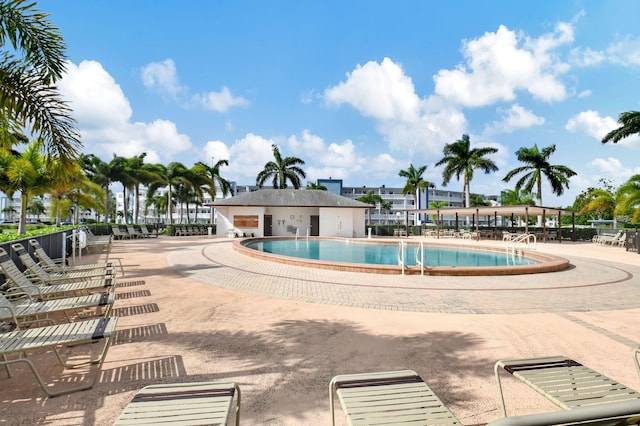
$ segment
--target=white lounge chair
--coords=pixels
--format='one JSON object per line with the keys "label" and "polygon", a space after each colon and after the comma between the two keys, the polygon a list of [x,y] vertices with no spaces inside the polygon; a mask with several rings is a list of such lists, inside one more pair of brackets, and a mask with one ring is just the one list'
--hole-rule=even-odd
{"label": "white lounge chair", "polygon": [[461,425],[459,421],[440,400],[415,371],[409,370],[397,371],[339,375],[334,377],[330,383],[330,409],[332,421],[335,426],[334,393],[339,397],[348,425],[397,425],[401,424],[432,425]]}
{"label": "white lounge chair", "polygon": [[10,299],[0,292],[0,321],[12,320],[17,325],[28,323],[44,321],[55,325],[55,321],[51,318],[50,314],[60,313],[64,314],[68,322],[72,321],[69,315],[70,312],[77,312],[81,310],[91,309],[95,309],[95,313],[107,317],[115,301],[115,293],[95,294],[75,297],[54,299],[39,301],[34,300],[28,296]]}
{"label": "white lounge chair", "polygon": [[151,385],[146,387],[139,391],[125,408],[113,426],[138,425],[174,424],[187,425],[226,425],[231,411],[232,404],[235,397],[235,425],[239,426],[241,396],[239,387],[234,382],[198,382],[190,383]]}
{"label": "white lounge chair", "polygon": [[494,367],[495,375],[501,399],[503,415],[507,415],[499,372],[503,370],[508,372],[561,408],[568,410],[574,409],[578,407],[630,401],[640,401],[640,394],[624,385],[569,358],[562,356],[551,356],[538,358],[503,360],[497,362]]}
{"label": "white lounge chair", "polygon": [[[117,318],[111,317],[27,329],[14,331],[6,333],[0,333],[0,365],[5,365],[8,376],[11,377],[9,366],[16,363],[25,363],[31,370],[42,389],[48,396],[52,397],[73,392],[89,389],[95,384],[109,347],[116,328]],[[53,350],[58,360],[63,367],[70,369],[88,365],[98,365],[94,374],[85,384],[60,390],[54,390],[47,385],[38,371],[33,361],[28,357],[29,353],[36,350]],[[62,345],[66,347],[95,342],[104,340],[104,347],[98,357],[79,363],[69,363],[64,360],[58,348]],[[8,358],[14,355],[19,357],[10,359]]]}
{"label": "white lounge chair", "polygon": [[81,295],[97,291],[106,291],[111,292],[115,291],[116,281],[115,275],[107,279],[86,281],[81,281],[57,284],[38,284],[22,273],[4,249],[0,248],[0,269],[7,280],[1,287],[5,290],[17,287],[22,292],[34,298],[46,299],[71,295]]}

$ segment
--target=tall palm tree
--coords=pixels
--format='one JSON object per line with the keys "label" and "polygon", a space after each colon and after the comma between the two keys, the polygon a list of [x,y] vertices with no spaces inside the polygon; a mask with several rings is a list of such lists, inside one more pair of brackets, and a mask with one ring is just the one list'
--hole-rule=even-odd
{"label": "tall palm tree", "polygon": [[475,169],[482,169],[486,175],[499,169],[493,161],[484,157],[490,154],[496,153],[497,149],[492,147],[470,148],[470,140],[468,135],[464,134],[461,139],[450,144],[446,144],[443,150],[444,156],[441,160],[436,163],[436,166],[445,165],[443,173],[443,186],[446,186],[454,175],[459,182],[461,176],[463,176],[463,189],[465,196],[465,207],[470,207],[470,184]]}
{"label": "tall palm tree", "polygon": [[147,190],[147,198],[153,198],[157,190],[164,187],[168,187],[167,204],[166,209],[168,217],[168,223],[173,224],[173,213],[174,191],[175,189],[188,182],[187,178],[189,169],[187,169],[181,162],[172,162],[165,166],[161,164],[155,164],[158,172],[158,179],[150,184]]}
{"label": "tall palm tree", "polygon": [[129,218],[129,206],[127,194],[127,190],[133,190],[135,184],[135,180],[134,176],[131,172],[130,164],[127,158],[115,154],[109,164],[112,175],[112,181],[121,183],[123,188],[123,217],[126,224],[130,223]]}
{"label": "tall palm tree", "polygon": [[43,147],[52,157],[58,157],[64,164],[69,164],[77,157],[79,149],[82,145],[68,104],[64,102],[54,84],[63,74],[67,58],[65,52],[66,46],[58,28],[53,25],[46,14],[36,9],[36,3],[24,0],[0,1],[0,91],[0,114],[15,127],[22,128],[26,123],[30,127],[29,131],[43,139]]}
{"label": "tall palm tree", "polygon": [[[223,159],[210,166],[202,162],[197,162],[191,169],[194,175],[198,179],[196,191],[199,195],[202,203],[203,190],[211,197],[212,201],[215,200],[218,188],[225,197],[228,195],[233,194],[233,189],[231,183],[220,175],[220,168],[223,166],[228,166],[228,160]],[[211,208],[211,212],[210,223],[213,223],[213,208]],[[196,222],[197,220],[197,209],[196,211]]]}
{"label": "tall palm tree", "polygon": [[616,192],[616,196],[618,200],[618,203],[616,207],[615,213],[620,215],[623,214],[631,216],[632,222],[640,222],[640,174],[636,174],[630,178],[627,182],[620,186]]}
{"label": "tall palm tree", "polygon": [[110,163],[105,162],[98,157],[92,154],[87,155],[80,155],[78,162],[82,167],[84,173],[91,181],[101,186],[104,194],[104,201],[105,213],[104,224],[107,225],[110,219],[112,195],[110,189],[111,184],[115,175]]}
{"label": "tall palm tree", "polygon": [[[401,192],[404,195],[411,194],[414,198],[414,206],[416,210],[419,209],[418,200],[418,192],[426,188],[435,187],[432,183],[423,179],[423,174],[427,167],[426,165],[422,166],[417,169],[410,163],[408,170],[400,170],[399,176],[406,178],[406,182]],[[416,218],[416,225],[417,223],[417,216]]]}
{"label": "tall palm tree", "polygon": [[[380,205],[383,201],[382,197],[377,194],[372,190],[368,190],[366,194],[358,198],[357,197],[357,201],[364,202],[362,203],[373,205],[373,206]],[[371,225],[371,209],[367,209],[368,215],[368,224]]]}
{"label": "tall palm tree", "polygon": [[153,182],[160,179],[159,174],[160,172],[154,164],[144,163],[144,158],[146,157],[146,153],[141,154],[127,159],[127,163],[128,173],[131,177],[133,181],[134,201],[134,208],[133,221],[138,224],[139,220],[139,213],[140,209],[139,202],[140,198],[139,193],[140,185],[144,185],[147,186]]}
{"label": "tall palm tree", "polygon": [[43,140],[39,138],[30,143],[23,152],[17,155],[9,151],[3,150],[0,159],[0,169],[5,176],[1,179],[7,186],[9,193],[20,192],[21,207],[18,233],[22,234],[26,232],[26,219],[28,212],[28,203],[31,197],[35,195],[42,195],[49,190],[51,182],[51,174],[44,157],[41,153],[42,149]]}
{"label": "tall palm tree", "polygon": [[51,161],[52,176],[49,192],[51,195],[53,202],[51,206],[51,216],[56,218],[56,225],[60,225],[62,216],[68,214],[73,207],[74,214],[73,222],[77,224],[78,214],[81,208],[86,208],[106,213],[104,201],[104,191],[101,185],[91,180],[85,173],[81,164],[75,163],[69,165],[60,161]]}
{"label": "tall palm tree", "polygon": [[620,114],[618,120],[621,125],[620,127],[611,131],[600,141],[603,143],[611,142],[616,143],[625,138],[635,134],[640,134],[640,111],[628,111]]}
{"label": "tall palm tree", "polygon": [[568,167],[563,165],[552,165],[548,162],[550,157],[555,151],[557,146],[553,145],[543,148],[541,152],[535,144],[532,148],[520,148],[516,153],[518,160],[526,164],[525,166],[518,167],[508,172],[503,181],[508,182],[516,175],[525,173],[516,183],[515,190],[519,191],[523,189],[528,192],[533,192],[533,188],[536,187],[536,197],[538,201],[538,206],[542,206],[542,178],[544,177],[548,180],[554,194],[559,196],[564,193],[564,189],[569,187],[569,178],[577,174]]}
{"label": "tall palm tree", "polygon": [[287,181],[291,182],[295,189],[301,188],[301,179],[306,178],[306,173],[298,166],[306,163],[297,157],[287,157],[283,158],[277,145],[273,144],[272,148],[275,161],[271,161],[265,164],[264,169],[257,175],[256,183],[260,188],[267,180],[272,179],[273,187],[277,189],[283,189],[287,188]]}

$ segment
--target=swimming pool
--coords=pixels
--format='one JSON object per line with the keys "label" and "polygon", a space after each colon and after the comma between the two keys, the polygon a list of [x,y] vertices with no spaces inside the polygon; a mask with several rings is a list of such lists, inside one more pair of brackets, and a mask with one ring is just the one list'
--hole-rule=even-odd
{"label": "swimming pool", "polygon": [[493,275],[524,274],[555,271],[565,269],[570,265],[566,259],[532,252],[527,252],[520,256],[507,255],[503,248],[446,246],[438,245],[424,245],[424,270],[416,265],[416,254],[419,250],[419,242],[403,242],[405,254],[405,268],[399,266],[400,241],[373,241],[369,239],[342,239],[324,238],[300,239],[280,238],[256,238],[234,243],[234,248],[247,255],[290,264],[351,271],[395,274],[400,273],[423,273],[431,275]]}

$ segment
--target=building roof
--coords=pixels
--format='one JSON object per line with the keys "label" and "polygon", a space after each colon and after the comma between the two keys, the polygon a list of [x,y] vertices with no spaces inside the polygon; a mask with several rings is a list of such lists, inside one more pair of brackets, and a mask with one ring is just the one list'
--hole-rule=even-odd
{"label": "building roof", "polygon": [[413,209],[405,209],[409,212],[417,212],[427,214],[437,214],[447,216],[453,216],[457,214],[460,216],[469,216],[473,215],[484,216],[493,216],[494,214],[498,216],[511,216],[512,214],[517,216],[536,215],[548,215],[555,216],[559,214],[566,215],[571,215],[577,213],[571,210],[549,207],[519,205],[512,206],[486,206],[463,208],[449,207],[422,209],[417,210]]}
{"label": "building roof", "polygon": [[375,206],[345,197],[336,195],[327,191],[317,190],[275,189],[262,189],[257,191],[245,193],[229,198],[216,200],[209,204],[204,204],[210,206],[258,206],[281,207],[322,207],[345,208],[374,208]]}

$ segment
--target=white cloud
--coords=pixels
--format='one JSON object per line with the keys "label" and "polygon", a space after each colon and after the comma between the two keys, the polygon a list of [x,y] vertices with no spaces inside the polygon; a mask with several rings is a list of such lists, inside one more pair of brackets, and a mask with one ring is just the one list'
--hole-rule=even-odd
{"label": "white cloud", "polygon": [[[258,173],[263,170],[266,163],[274,160],[272,146],[276,142],[272,139],[268,139],[252,133],[248,133],[241,139],[235,141],[228,149],[229,153],[230,171],[228,179],[245,184],[254,184]],[[269,181],[264,185],[270,185]],[[283,156],[288,156],[285,152]]]}
{"label": "white cloud", "polygon": [[521,38],[516,33],[501,25],[495,33],[486,33],[477,39],[466,42],[463,47],[466,64],[462,64],[453,70],[441,70],[434,78],[437,94],[448,100],[470,107],[486,106],[500,101],[513,101],[518,90],[527,90],[535,97],[549,102],[561,100],[566,97],[566,89],[557,76],[567,71],[567,65],[559,61],[553,54],[554,49],[573,40],[573,33],[571,25],[566,23],[559,23],[554,33],[544,35],[537,39]]}
{"label": "white cloud", "polygon": [[565,126],[565,129],[571,132],[582,132],[600,141],[605,135],[618,126],[616,120],[610,117],[601,117],[598,111],[590,110],[580,112],[580,113],[569,119]]}
{"label": "white cloud", "polygon": [[364,115],[378,120],[415,121],[418,116],[419,99],[416,94],[411,79],[405,75],[401,67],[388,58],[384,58],[380,64],[374,61],[367,62],[364,66],[358,65],[355,70],[347,74],[347,80],[325,90],[324,95],[325,100],[331,104],[339,105],[343,103],[350,104]]}
{"label": "white cloud", "polygon": [[218,112],[225,112],[231,108],[237,106],[244,106],[250,104],[247,100],[241,97],[232,95],[228,87],[224,86],[220,92],[209,92],[207,93],[194,95],[193,99],[198,104],[202,105],[204,108]]}
{"label": "white cloud", "polygon": [[68,62],[66,68],[66,73],[59,82],[59,88],[73,110],[73,115],[82,128],[98,129],[110,126],[119,126],[129,120],[132,115],[132,109],[121,88],[99,62],[93,61],[83,61],[78,65]]}
{"label": "white cloud", "polygon": [[595,66],[605,63],[619,65],[625,67],[636,67],[640,66],[640,38],[635,38],[628,36],[616,42],[612,43],[602,50],[594,50],[590,48],[576,48],[571,50],[570,58],[573,65],[584,67]]}
{"label": "white cloud", "polygon": [[632,168],[625,167],[619,159],[612,157],[605,158],[596,158],[588,164],[592,166],[605,177],[615,179],[618,184],[622,183],[632,176],[636,174],[640,173],[640,165]]}
{"label": "white cloud", "polygon": [[154,62],[142,67],[141,74],[144,86],[148,88],[158,89],[160,91],[169,95],[173,98],[176,98],[178,94],[187,90],[179,84],[178,80],[176,67],[174,61],[171,59],[167,59],[162,62]]}
{"label": "white cloud", "polygon": [[415,156],[419,159],[429,159],[434,155],[439,155],[444,145],[461,136],[466,129],[466,120],[459,108],[445,102],[441,97],[433,96],[421,100],[416,93],[411,79],[405,75],[401,67],[387,57],[380,63],[371,61],[349,73],[347,80],[325,90],[324,97],[328,103],[339,105],[345,102],[358,110],[363,116],[371,117],[376,120],[376,129],[384,138],[392,150],[408,153],[410,157]]}
{"label": "white cloud", "polygon": [[543,125],[545,121],[544,118],[537,116],[532,112],[517,104],[513,104],[510,109],[498,109],[498,113],[502,116],[500,121],[495,121],[487,127],[486,132],[490,133],[494,133],[498,132],[503,133],[509,133],[521,129]]}
{"label": "white cloud", "polygon": [[173,155],[191,148],[188,136],[179,133],[174,123],[166,120],[156,120],[150,123],[130,122],[132,114],[131,107],[120,87],[97,61],[83,61],[77,66],[72,63],[68,64],[66,73],[59,83],[60,91],[73,109],[73,116],[77,121],[85,151],[95,154],[107,161],[111,159],[114,153],[121,156],[130,157],[146,152],[148,157],[144,160],[148,163],[170,161]]}
{"label": "white cloud", "polygon": [[184,107],[192,106],[188,103],[182,102],[182,99],[189,99],[191,103],[216,112],[225,112],[233,107],[240,106],[244,106],[250,104],[247,100],[239,96],[234,96],[229,88],[225,86],[218,92],[214,91],[190,95],[188,87],[180,84],[175,63],[172,59],[167,59],[162,62],[153,62],[141,68],[141,74],[142,80],[145,87],[155,89],[164,94],[169,96]]}

